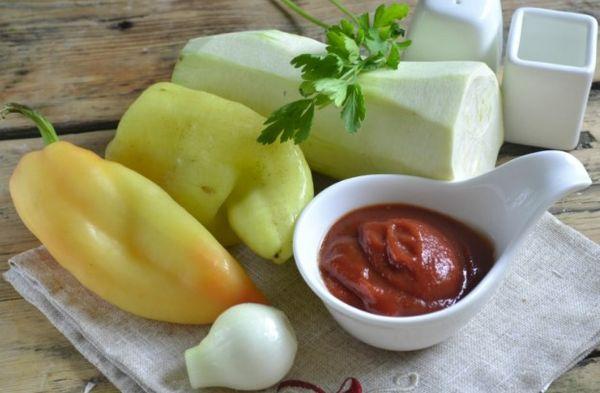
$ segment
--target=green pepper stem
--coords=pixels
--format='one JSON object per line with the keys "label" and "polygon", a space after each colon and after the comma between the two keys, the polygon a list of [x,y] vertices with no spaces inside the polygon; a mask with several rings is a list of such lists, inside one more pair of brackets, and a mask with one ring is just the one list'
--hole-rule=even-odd
{"label": "green pepper stem", "polygon": [[9,103],[0,108],[0,119],[4,119],[8,113],[18,113],[32,120],[36,125],[41,134],[43,140],[46,145],[59,141],[59,139],[55,130],[51,123],[38,112],[24,105],[13,103]]}
{"label": "green pepper stem", "polygon": [[279,0],[284,4],[304,18],[317,25],[321,27],[326,29],[329,28],[329,25],[322,21],[314,17],[307,12],[302,8],[294,3],[293,1],[289,0]]}

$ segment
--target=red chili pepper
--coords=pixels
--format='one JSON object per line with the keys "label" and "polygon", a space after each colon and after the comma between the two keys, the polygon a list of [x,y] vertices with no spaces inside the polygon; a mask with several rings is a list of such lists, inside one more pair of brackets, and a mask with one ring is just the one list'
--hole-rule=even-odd
{"label": "red chili pepper", "polygon": [[[277,388],[277,392],[285,388],[299,388],[303,389],[310,390],[316,393],[326,393],[323,389],[316,385],[305,381],[297,380],[287,380],[280,383]],[[348,377],[342,384],[336,393],[362,393],[362,387],[360,383],[357,379],[352,377]],[[349,383],[349,385],[346,390],[346,388]]]}
{"label": "red chili pepper", "polygon": [[289,387],[302,388],[302,389],[311,390],[317,393],[326,393],[325,391],[316,385],[315,385],[311,383],[299,380],[287,380],[280,383],[277,388],[277,392],[278,392],[282,389]]}
{"label": "red chili pepper", "polygon": [[[355,378],[351,377],[348,377],[342,384],[337,392],[338,393],[362,393],[362,386],[359,381]],[[349,381],[350,383],[348,389],[344,390],[343,391],[344,387],[348,384]]]}

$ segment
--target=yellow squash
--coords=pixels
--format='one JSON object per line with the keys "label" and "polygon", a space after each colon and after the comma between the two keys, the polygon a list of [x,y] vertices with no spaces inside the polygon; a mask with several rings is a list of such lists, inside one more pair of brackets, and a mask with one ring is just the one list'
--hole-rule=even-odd
{"label": "yellow squash", "polygon": [[313,185],[310,170],[299,147],[292,144],[276,144],[264,146],[256,142],[265,119],[245,106],[207,93],[197,91],[170,83],[158,83],[148,88],[130,107],[121,119],[115,137],[107,148],[106,158],[126,165],[157,183],[204,225],[222,244],[231,245],[241,240],[257,254],[278,263],[286,261],[292,255],[292,238],[295,221],[303,208],[313,196]]}
{"label": "yellow squash", "polygon": [[104,160],[93,153],[67,142],[59,141],[51,125],[35,112],[14,103],[5,108],[4,113],[19,112],[33,119],[38,126],[47,145],[43,150],[29,153],[21,159],[10,180],[10,193],[19,216],[31,231],[47,248],[52,256],[86,287],[107,301],[134,314],[153,319],[181,323],[209,323],[230,306],[245,302],[265,302],[264,298],[236,261],[202,225],[156,184],[139,174],[118,163]]}

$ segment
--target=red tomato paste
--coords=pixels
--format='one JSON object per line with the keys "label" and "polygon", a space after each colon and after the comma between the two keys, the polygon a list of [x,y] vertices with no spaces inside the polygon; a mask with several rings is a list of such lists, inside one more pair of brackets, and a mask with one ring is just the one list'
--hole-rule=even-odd
{"label": "red tomato paste", "polygon": [[354,211],[344,216],[331,227],[322,244],[319,256],[319,265],[326,286],[333,295],[348,304],[371,313],[392,316],[406,316],[424,314],[445,308],[457,302],[476,286],[494,263],[494,249],[490,240],[484,235],[445,215],[419,207],[401,204],[371,205]]}

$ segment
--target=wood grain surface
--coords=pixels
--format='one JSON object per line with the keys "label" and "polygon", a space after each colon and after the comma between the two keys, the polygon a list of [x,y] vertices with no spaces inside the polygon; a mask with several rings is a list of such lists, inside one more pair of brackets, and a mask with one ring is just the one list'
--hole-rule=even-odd
{"label": "wood grain surface", "polygon": [[[157,81],[168,80],[180,49],[188,39],[203,35],[242,30],[275,28],[319,38],[321,30],[293,16],[278,5],[276,0],[126,1],[122,0],[102,1],[91,0],[75,1],[15,1],[0,1],[0,101],[7,100],[24,101],[44,111],[63,132],[81,131],[113,128],[128,105],[145,87]],[[581,12],[600,17],[600,6],[598,0],[511,0],[502,2],[506,27],[515,8],[526,5]],[[298,2],[316,16],[326,21],[336,21],[340,15],[326,0],[303,0]],[[14,137],[29,129],[29,136],[33,135],[31,126],[20,118],[0,123],[0,137]],[[381,0],[346,0],[349,8],[357,12],[373,9]],[[417,0],[408,0],[413,5]]]}
{"label": "wood grain surface", "polygon": [[[23,102],[38,108],[53,121],[60,133],[70,134],[63,138],[102,154],[117,122],[129,103],[150,83],[168,79],[179,51],[187,40],[197,36],[238,30],[275,28],[319,38],[320,31],[285,11],[276,1],[254,0],[142,1],[138,0],[80,1],[0,1],[0,103],[11,101]],[[96,385],[92,393],[115,392],[115,388],[69,344],[67,340],[33,307],[26,302],[4,280],[0,283],[0,392],[83,392],[86,384]],[[600,244],[600,66],[598,68],[584,123],[580,147],[571,153],[584,163],[594,182],[590,188],[560,201],[550,211],[560,219]],[[0,271],[6,270],[8,257],[40,244],[21,223],[12,205],[8,191],[8,179],[20,157],[28,151],[39,149],[42,145],[33,128],[26,122],[12,118],[0,124]],[[550,393],[600,393],[600,351],[596,351],[552,385]],[[587,13],[600,19],[600,0],[503,0],[505,33],[514,9],[524,5]],[[300,0],[300,4],[325,21],[336,21],[340,15],[324,0]],[[538,149],[507,144],[502,151],[500,162]],[[356,12],[372,9],[379,1],[345,0],[350,8]]]}

